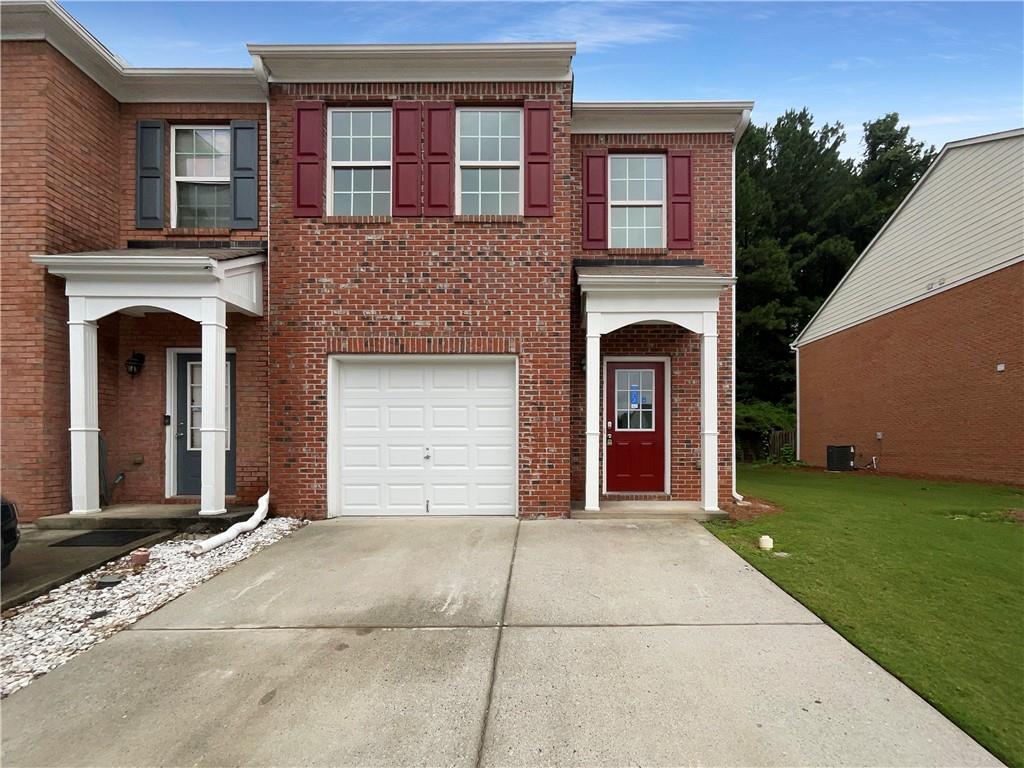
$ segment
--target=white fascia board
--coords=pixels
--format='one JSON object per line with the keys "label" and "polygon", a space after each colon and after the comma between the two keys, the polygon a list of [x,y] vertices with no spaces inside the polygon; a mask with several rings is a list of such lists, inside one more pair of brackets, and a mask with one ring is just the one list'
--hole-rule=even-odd
{"label": "white fascia board", "polygon": [[153,276],[189,276],[215,280],[219,279],[216,260],[207,257],[195,256],[106,256],[70,254],[59,255],[32,255],[31,260],[35,263],[46,267],[50,273],[61,277],[76,276],[111,276],[118,275],[146,277]]}
{"label": "white fascia board", "polygon": [[[831,334],[824,334],[811,338],[811,332],[816,320],[854,272],[875,244],[889,228],[914,196],[923,186],[951,149],[1024,135],[1024,128],[1020,128],[946,143],[926,171],[861,253],[818,309],[790,345],[790,349],[795,349],[804,344]],[[878,316],[877,314],[872,317],[864,319],[832,332],[834,333]],[[914,302],[908,302],[885,310],[884,314]],[[915,301],[934,295],[934,291],[913,300]],[[944,287],[948,288],[968,281],[962,280]],[[976,275],[967,279],[972,279],[982,275]]]}
{"label": "white fascia board", "polygon": [[720,292],[736,282],[734,277],[703,277],[685,276],[675,277],[640,275],[578,275],[579,286],[584,293],[595,292],[625,291],[638,292],[650,291],[662,293],[669,292]]}
{"label": "white fascia board", "polygon": [[251,68],[133,68],[128,66],[101,43],[58,4],[44,0],[5,0],[0,8],[0,39],[45,41],[59,51],[119,102],[228,102],[245,103],[266,101],[266,92],[256,71]]}
{"label": "white fascia board", "polygon": [[751,101],[649,101],[641,102],[620,101],[616,102],[573,102],[571,134],[606,134],[610,133],[631,134],[662,133],[730,133],[738,140],[749,123],[751,111],[755,103]]}
{"label": "white fascia board", "polygon": [[571,82],[571,60],[575,53],[575,43],[554,42],[549,43],[414,44],[408,45],[284,45],[250,44],[248,50],[270,82],[306,83],[315,82],[492,82],[504,81]]}

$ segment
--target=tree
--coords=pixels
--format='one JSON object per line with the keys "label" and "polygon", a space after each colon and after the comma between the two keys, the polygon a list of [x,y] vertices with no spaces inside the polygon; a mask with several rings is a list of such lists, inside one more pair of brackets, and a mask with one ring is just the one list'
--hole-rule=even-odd
{"label": "tree", "polygon": [[793,407],[795,382],[793,357],[789,345],[934,159],[935,149],[913,140],[895,112],[863,125],[864,156],[856,163],[841,156],[846,134],[841,123],[814,126],[813,115],[806,109],[788,111],[771,126],[751,126],[737,148],[736,219],[738,284],[737,291],[737,400],[763,411],[762,405]]}

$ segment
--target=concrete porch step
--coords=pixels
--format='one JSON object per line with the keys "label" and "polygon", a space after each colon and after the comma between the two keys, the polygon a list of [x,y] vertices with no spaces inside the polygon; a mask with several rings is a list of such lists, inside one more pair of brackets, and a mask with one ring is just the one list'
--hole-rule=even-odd
{"label": "concrete porch step", "polygon": [[250,517],[255,510],[254,506],[230,506],[225,514],[216,516],[199,516],[199,504],[120,504],[104,508],[99,513],[78,515],[65,514],[42,517],[34,522],[39,530],[84,530],[107,529],[170,530],[199,532],[221,532],[234,524]]}
{"label": "concrete porch step", "polygon": [[662,500],[602,500],[598,512],[586,511],[581,507],[571,508],[570,517],[576,519],[613,519],[617,520],[630,519],[636,520],[685,519],[700,521],[725,518],[729,515],[724,512],[708,512],[701,508],[699,502]]}

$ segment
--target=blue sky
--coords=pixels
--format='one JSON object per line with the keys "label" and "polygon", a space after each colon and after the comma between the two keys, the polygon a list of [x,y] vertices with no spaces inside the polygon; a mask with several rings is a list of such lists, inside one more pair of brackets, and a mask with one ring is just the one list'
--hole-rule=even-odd
{"label": "blue sky", "polygon": [[933,144],[1024,125],[1024,3],[806,2],[772,3],[748,2],[685,3],[681,2],[257,2],[66,2],[64,6],[109,48],[135,66],[249,66],[246,42],[275,43],[455,42],[509,40],[576,40],[580,47],[574,63],[576,99],[755,99],[755,123],[771,122],[788,108],[808,106],[818,121],[842,121],[848,128],[847,155],[859,154],[860,123],[897,110],[917,138]]}

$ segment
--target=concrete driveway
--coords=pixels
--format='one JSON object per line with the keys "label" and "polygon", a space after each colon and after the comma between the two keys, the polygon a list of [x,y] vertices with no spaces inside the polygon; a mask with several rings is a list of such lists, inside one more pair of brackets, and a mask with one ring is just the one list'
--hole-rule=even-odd
{"label": "concrete driveway", "polygon": [[947,766],[999,765],[993,756],[693,522],[546,521],[473,519],[342,520],[313,524],[208,582],[2,702],[4,766],[442,765],[487,766],[754,765]]}

